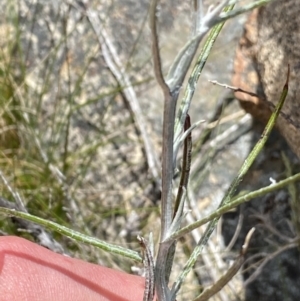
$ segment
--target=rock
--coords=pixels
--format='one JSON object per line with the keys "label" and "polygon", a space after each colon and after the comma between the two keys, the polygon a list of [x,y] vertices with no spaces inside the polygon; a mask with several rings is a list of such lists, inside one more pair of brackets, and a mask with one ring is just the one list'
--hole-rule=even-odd
{"label": "rock", "polygon": [[300,77],[300,4],[299,0],[276,0],[268,5],[255,10],[250,15],[244,29],[244,33],[239,43],[234,64],[234,68],[233,85],[242,89],[256,93],[259,97],[255,97],[239,92],[235,93],[236,98],[239,99],[242,107],[256,118],[264,122],[268,120],[272,112],[272,108],[279,100],[286,78],[289,63],[291,72],[289,86],[289,92],[282,113],[277,122],[277,127],[297,156],[300,157],[300,87],[299,83]]}

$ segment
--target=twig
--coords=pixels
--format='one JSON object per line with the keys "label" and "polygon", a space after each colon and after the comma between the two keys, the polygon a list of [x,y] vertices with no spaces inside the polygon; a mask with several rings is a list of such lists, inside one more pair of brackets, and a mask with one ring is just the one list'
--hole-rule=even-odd
{"label": "twig", "polygon": [[225,250],[226,254],[227,253],[232,249],[236,242],[240,234],[242,228],[244,217],[243,213],[241,211],[239,214],[237,225],[234,234],[231,239]]}
{"label": "twig", "polygon": [[152,55],[154,67],[154,70],[156,79],[162,90],[165,98],[166,100],[170,95],[170,90],[168,85],[167,85],[162,72],[161,60],[159,50],[159,44],[157,31],[156,24],[156,11],[158,0],[153,0],[151,4],[150,13],[150,26],[152,38]]}
{"label": "twig", "polygon": [[[69,253],[64,250],[63,246],[54,239],[53,238],[51,234],[46,231],[45,230],[42,226],[36,224],[20,218],[12,218],[13,222],[15,222],[19,228],[24,229],[36,239],[40,245],[49,249],[57,253],[59,253],[69,255]],[[15,210],[17,210],[25,212],[22,208],[19,208],[18,204],[15,204],[9,201],[2,197],[0,197],[0,207],[3,207]]]}
{"label": "twig", "polygon": [[143,237],[139,236],[137,238],[142,248],[143,252],[143,260],[144,266],[146,273],[145,289],[144,294],[143,301],[153,301],[155,293],[155,281],[154,268],[154,264],[153,255],[147,242]]}
{"label": "twig", "polygon": [[[234,92],[238,92],[247,94],[251,96],[259,98],[260,100],[268,105],[271,110],[273,110],[275,109],[275,105],[271,102],[259,95],[250,91],[245,90],[238,87],[232,86],[225,84],[220,83],[214,80],[209,80],[212,84],[221,86],[222,87],[232,90]],[[293,125],[296,129],[300,129],[299,125],[288,116],[288,115],[281,111],[280,114],[280,116],[284,118],[287,122]]]}
{"label": "twig", "polygon": [[86,10],[86,14],[91,25],[98,39],[98,41],[102,49],[102,53],[106,63],[120,84],[120,86],[125,87],[123,92],[134,115],[134,119],[139,129],[144,144],[146,155],[147,163],[152,176],[158,184],[160,179],[160,174],[158,166],[158,159],[155,153],[154,148],[147,132],[146,125],[140,105],[135,92],[133,88],[132,84],[127,73],[122,71],[121,63],[114,46],[103,27],[101,22],[96,12],[87,7]]}
{"label": "twig", "polygon": [[176,214],[179,206],[180,200],[182,199],[183,193],[183,189],[187,191],[189,178],[191,163],[192,139],[192,136],[190,131],[189,130],[191,127],[190,116],[187,114],[184,128],[185,132],[189,131],[188,135],[187,136],[184,141],[183,158],[182,168],[182,172],[180,180],[178,192],[176,198],[173,217],[175,217]]}
{"label": "twig", "polygon": [[[291,200],[290,201],[292,219],[292,224],[295,232],[298,237],[300,234],[300,214],[299,196],[299,192],[295,183],[290,183],[292,184],[288,185],[288,189],[290,196]],[[292,164],[283,151],[281,154],[281,156],[286,169],[286,176],[289,177],[292,175],[292,171],[293,167]],[[300,247],[300,240],[299,242],[299,249]]]}
{"label": "twig", "polygon": [[[216,248],[215,241],[217,240],[218,242],[222,240],[222,238],[214,237],[207,242],[209,243],[205,246],[201,255],[201,260],[203,261],[205,269],[201,269],[200,276],[205,274],[205,279],[209,278],[213,282],[217,282],[220,277],[220,271],[228,270],[228,266],[223,260],[222,255],[218,252],[216,252]],[[193,190],[190,190],[187,198],[189,206],[190,211],[186,215],[186,220],[189,225],[195,222],[195,220],[200,220],[203,214],[203,212],[198,209],[197,202],[194,195]],[[199,227],[191,232],[191,234],[196,244],[200,239],[203,234],[205,229],[203,227]],[[222,290],[219,293],[220,300],[224,301],[228,301],[228,296],[226,292]],[[236,285],[236,283],[229,282],[229,286],[232,291]],[[200,282],[204,284],[204,280]]]}
{"label": "twig", "polygon": [[[175,111],[178,94],[180,88],[201,40],[205,34],[210,28],[209,24],[220,12],[228,1],[225,0],[214,9],[207,12],[207,14],[203,17],[199,31],[195,37],[184,47],[175,60],[169,72],[167,86],[162,74],[159,52],[157,32],[156,31],[156,10],[157,0],[153,0],[150,12],[150,25],[152,33],[153,43],[153,47],[154,67],[157,80],[161,87],[164,95],[163,140],[162,167],[162,213],[161,241],[163,241],[170,232],[172,217],[172,180],[174,172],[177,151],[174,152],[173,141],[176,143],[177,138],[174,140]],[[169,258],[169,248],[175,242],[165,243],[161,243],[158,254],[156,264],[156,279],[158,299],[161,301],[171,301],[175,300],[177,291],[173,291],[171,296],[167,286],[166,271],[165,266],[169,266],[170,262],[166,262]],[[180,116],[183,121],[177,129],[178,138],[182,130],[184,122],[186,118],[187,111]]]}
{"label": "twig", "polygon": [[280,248],[275,252],[266,256],[266,257],[261,264],[257,267],[256,267],[255,271],[244,283],[245,287],[247,286],[256,279],[261,272],[265,265],[267,264],[273,259],[281,253],[292,248],[296,248],[298,244],[298,237],[294,242],[286,245]]}
{"label": "twig", "polygon": [[209,288],[205,289],[203,293],[193,300],[196,301],[207,301],[211,297],[221,290],[236,274],[239,270],[244,262],[246,253],[249,245],[250,240],[256,228],[252,228],[248,233],[246,237],[239,256],[233,264],[227,271],[214,285]]}
{"label": "twig", "polygon": [[[188,186],[190,172],[191,160],[192,143],[191,124],[190,117],[191,116],[187,115],[184,128],[185,132],[189,131],[184,141],[183,158],[181,177],[177,194],[174,207],[172,223],[169,230],[169,233],[172,233],[176,231],[180,228],[183,216],[183,210],[185,202],[186,197],[186,193]],[[171,273],[171,270],[175,254],[176,248],[176,242],[173,242],[169,250],[167,257],[166,275],[165,276],[167,283],[169,281],[169,277]]]}
{"label": "twig", "polygon": [[[67,254],[61,244],[54,240],[51,234],[46,232],[44,228],[29,221],[18,218],[15,218],[14,221],[18,224],[20,228],[25,229],[43,246],[55,252],[60,253]],[[0,176],[5,185],[14,198],[16,203],[15,204],[9,201],[2,197],[0,197],[0,206],[20,211],[27,213],[26,208],[18,192],[15,192],[8,182],[6,178],[0,169]]]}
{"label": "twig", "polygon": [[267,186],[247,194],[234,199],[229,203],[222,206],[209,215],[202,219],[195,222],[195,223],[191,224],[172,234],[167,240],[168,241],[176,240],[195,229],[207,223],[215,218],[219,218],[220,216],[236,207],[241,204],[251,200],[251,199],[259,197],[268,193],[282,188],[288,185],[293,182],[300,181],[300,173],[294,175],[275,184]]}
{"label": "twig", "polygon": [[0,176],[4,184],[13,197],[19,210],[26,212],[26,209],[24,203],[21,198],[18,192],[15,192],[12,188],[8,182],[6,178],[3,174],[1,170],[0,171]]}
{"label": "twig", "polygon": [[217,85],[223,87],[227,89],[229,89],[235,92],[239,92],[247,94],[251,96],[260,97],[257,94],[252,92],[241,89],[242,88],[232,86],[225,84],[220,83],[215,80],[209,80],[213,85]]}
{"label": "twig", "polygon": [[231,19],[237,16],[245,13],[263,5],[265,5],[274,0],[258,0],[235,10],[228,12],[221,13],[219,17],[212,21],[216,22],[213,25],[220,23],[218,22],[223,22],[227,20]]}
{"label": "twig", "polygon": [[[180,135],[182,131],[186,115],[189,109],[196,87],[198,81],[203,69],[205,65],[211,50],[224,24],[225,23],[221,23],[214,27],[208,37],[203,47],[195,65],[193,69],[186,88],[183,99],[182,99],[178,113],[176,118],[174,139],[175,143],[180,139]],[[233,9],[233,5],[223,8],[226,2],[222,2],[218,7],[217,11],[220,12],[219,10],[224,8],[225,11]],[[202,31],[207,32],[208,30],[207,24],[205,23],[201,23],[203,27]],[[207,23],[210,23],[211,21],[205,17]],[[215,16],[214,14],[209,14],[213,19]],[[188,60],[189,65],[191,64]],[[202,35],[201,39],[204,37]],[[191,52],[189,50],[188,54]],[[206,31],[203,29],[206,28]],[[170,70],[170,74],[172,73]],[[188,58],[184,59],[187,60]]]}
{"label": "twig", "polygon": [[172,214],[172,189],[173,167],[173,142],[174,120],[176,105],[176,100],[171,96],[171,92],[162,75],[161,62],[159,51],[158,39],[156,25],[156,9],[158,0],[153,0],[151,4],[150,13],[150,26],[152,37],[152,50],[154,70],[157,81],[163,91],[164,99],[163,131],[162,167],[162,202],[161,209],[162,223],[161,240],[165,237],[168,230],[171,224]]}
{"label": "twig", "polygon": [[[244,176],[264,146],[275,124],[285,100],[288,92],[288,87],[290,72],[290,67],[288,64],[288,69],[286,81],[281,94],[280,99],[263,132],[260,139],[254,147],[242,166],[237,176],[233,181],[221,202],[219,208],[230,203],[237,188],[237,187],[242,180]],[[173,295],[176,295],[183,281],[194,265],[198,257],[201,253],[203,248],[206,244],[214,230],[219,219],[220,218],[216,218],[211,220],[208,225],[204,234],[201,238],[194,250],[190,258],[187,262],[183,271],[178,278],[172,292]]]}
{"label": "twig", "polygon": [[[171,92],[163,77],[162,73],[156,24],[156,9],[158,0],[153,0],[150,9],[150,25],[152,37],[152,51],[155,76],[163,92],[164,98],[163,130],[162,162],[162,186],[161,209],[161,241],[166,237],[172,221],[172,181],[174,172],[173,159],[174,161],[173,152],[174,124],[177,95]],[[155,268],[156,287],[158,299],[160,301],[170,301],[170,291],[167,284],[166,273],[166,268],[172,265],[172,263],[167,261],[170,247],[173,243],[168,243],[166,244],[161,244],[159,248]]]}
{"label": "twig", "polygon": [[99,239],[86,235],[54,222],[23,212],[8,208],[2,207],[0,205],[0,214],[3,214],[7,216],[13,216],[33,222],[43,226],[44,227],[49,230],[51,230],[66,236],[74,240],[92,245],[110,253],[120,255],[127,258],[135,260],[139,262],[143,262],[141,256],[135,251],[127,249],[123,247],[108,243]]}
{"label": "twig", "polygon": [[[213,9],[208,11],[206,15],[202,19],[200,23],[197,27],[196,33],[190,41],[182,48],[177,56],[174,61],[169,71],[167,78],[167,82],[170,89],[172,93],[180,89],[194,57],[197,51],[199,45],[205,35],[208,31],[213,25],[211,25],[212,20],[216,19],[225,6],[228,2],[228,0],[224,0]],[[199,18],[199,16],[195,15],[195,18]]]}

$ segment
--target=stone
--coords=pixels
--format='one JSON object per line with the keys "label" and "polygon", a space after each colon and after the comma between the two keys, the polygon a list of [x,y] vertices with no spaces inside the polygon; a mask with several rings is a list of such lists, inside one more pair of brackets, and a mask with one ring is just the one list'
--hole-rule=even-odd
{"label": "stone", "polygon": [[272,110],[279,100],[287,76],[288,64],[290,65],[290,71],[289,92],[281,114],[276,125],[279,130],[284,137],[291,148],[299,158],[300,154],[300,87],[299,83],[300,77],[300,4],[298,0],[275,0],[269,4],[253,11],[250,15],[245,25],[243,35],[239,42],[234,63],[233,85],[239,88],[256,93],[258,97],[251,96],[247,94],[239,92],[235,93],[236,98],[239,100],[242,107],[260,121],[266,122],[270,117]]}

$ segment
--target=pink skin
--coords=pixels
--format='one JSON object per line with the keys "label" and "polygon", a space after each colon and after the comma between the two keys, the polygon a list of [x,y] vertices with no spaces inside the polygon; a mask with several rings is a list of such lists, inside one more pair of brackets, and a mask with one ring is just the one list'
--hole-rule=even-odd
{"label": "pink skin", "polygon": [[85,262],[81,260],[69,258],[55,253],[24,239],[16,237],[0,237],[0,301],[28,300],[33,301],[67,301],[86,300],[91,301],[95,300],[100,301],[141,301],[143,298],[143,293],[145,280],[140,277],[131,275],[118,271]]}

